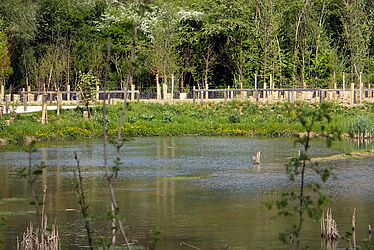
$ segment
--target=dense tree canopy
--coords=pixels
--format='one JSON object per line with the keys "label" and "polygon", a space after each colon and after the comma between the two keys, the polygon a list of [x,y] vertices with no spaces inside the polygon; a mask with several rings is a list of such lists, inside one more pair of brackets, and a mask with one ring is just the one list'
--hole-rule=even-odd
{"label": "dense tree canopy", "polygon": [[174,74],[177,89],[187,91],[193,86],[215,88],[230,86],[240,88],[254,87],[254,74],[266,76],[259,80],[260,85],[272,77],[275,87],[332,87],[334,79],[339,85],[342,81],[342,72],[350,73],[348,81],[358,81],[361,72],[366,85],[374,79],[373,1],[364,0],[194,0],[188,1],[170,0],[1,0],[0,5],[0,45],[1,79],[7,87],[22,88],[29,86],[35,89],[65,89],[67,85],[78,86],[82,73],[88,73],[99,79],[103,79],[107,38],[112,36],[112,54],[109,70],[109,87],[115,89],[124,88],[126,81],[130,79],[139,89],[154,91],[156,72],[165,79]]}

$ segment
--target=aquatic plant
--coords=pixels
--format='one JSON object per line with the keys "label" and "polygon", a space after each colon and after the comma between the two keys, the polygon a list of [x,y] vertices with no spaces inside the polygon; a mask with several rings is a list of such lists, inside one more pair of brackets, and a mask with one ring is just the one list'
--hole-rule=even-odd
{"label": "aquatic plant", "polygon": [[24,233],[21,242],[17,242],[17,250],[41,249],[57,250],[61,249],[60,244],[60,240],[58,231],[54,225],[48,227],[47,218],[45,213],[45,209],[44,205],[46,196],[47,186],[44,186],[43,200],[43,204],[41,214],[41,219],[40,226],[33,227],[35,226],[30,222],[30,225]]}
{"label": "aquatic plant", "polygon": [[361,115],[360,115],[353,120],[354,121],[350,121],[350,123],[348,127],[348,131],[352,138],[353,137],[354,137],[358,139],[362,139],[371,138],[373,134],[374,130],[373,122],[372,121],[369,117]]}

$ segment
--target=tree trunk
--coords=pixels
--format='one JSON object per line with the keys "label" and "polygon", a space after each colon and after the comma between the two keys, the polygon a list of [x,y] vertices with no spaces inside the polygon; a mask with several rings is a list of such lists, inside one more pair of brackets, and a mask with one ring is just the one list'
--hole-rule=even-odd
{"label": "tree trunk", "polygon": [[56,97],[57,103],[57,109],[56,114],[57,116],[60,115],[61,101],[60,97],[60,93],[59,89],[57,89],[56,93],[57,95],[57,99]]}
{"label": "tree trunk", "polygon": [[46,96],[44,93],[42,96],[42,113],[41,122],[42,124],[46,124],[47,122],[47,111]]}
{"label": "tree trunk", "polygon": [[181,88],[180,92],[182,93],[184,90],[184,73],[182,70],[181,77]]}
{"label": "tree trunk", "polygon": [[[206,66],[205,74],[204,77],[205,89],[208,90],[208,71],[207,67],[209,66]],[[208,92],[206,92],[205,99],[208,99]]]}

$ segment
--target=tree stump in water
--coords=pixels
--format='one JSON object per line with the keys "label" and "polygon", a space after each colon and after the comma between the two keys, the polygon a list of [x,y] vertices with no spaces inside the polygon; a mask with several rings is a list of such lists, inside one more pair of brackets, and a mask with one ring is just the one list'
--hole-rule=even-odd
{"label": "tree stump in water", "polygon": [[253,164],[257,164],[255,165],[260,164],[261,164],[261,152],[257,152],[256,156],[253,156],[252,161],[253,159]]}

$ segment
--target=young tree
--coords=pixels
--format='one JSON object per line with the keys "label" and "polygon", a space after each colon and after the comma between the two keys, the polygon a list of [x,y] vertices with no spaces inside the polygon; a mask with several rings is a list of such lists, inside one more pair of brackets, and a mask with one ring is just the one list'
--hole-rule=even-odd
{"label": "young tree", "polygon": [[0,67],[1,85],[2,83],[5,87],[6,80],[13,72],[13,70],[11,66],[10,65],[9,46],[7,39],[4,32],[0,30]]}
{"label": "young tree", "polygon": [[343,25],[344,38],[345,42],[345,48],[349,55],[350,62],[348,66],[352,74],[356,74],[356,79],[360,79],[360,74],[364,71],[366,62],[368,61],[369,51],[369,45],[371,36],[373,31],[371,27],[373,23],[372,14],[373,3],[371,1],[359,0],[341,0],[341,21]]}
{"label": "young tree", "polygon": [[180,91],[183,92],[185,85],[185,80],[187,73],[190,73],[196,75],[196,68],[194,62],[193,51],[196,40],[198,38],[197,33],[201,31],[202,25],[202,17],[203,13],[199,11],[188,9],[182,9],[178,13],[179,18],[178,33],[177,32],[178,38],[178,45],[177,49],[179,53],[179,60],[178,64],[180,67]]}
{"label": "young tree", "polygon": [[79,77],[80,79],[77,87],[79,88],[81,97],[83,101],[89,116],[90,116],[89,108],[89,104],[96,99],[96,87],[98,84],[98,79],[93,75],[89,72],[88,73],[84,73],[80,72],[80,76]]}
{"label": "young tree", "polygon": [[277,68],[279,76],[282,74],[282,54],[279,43],[281,19],[285,8],[283,0],[274,1],[270,0],[255,0],[255,6],[256,12],[254,21],[255,25],[255,32],[254,36],[257,38],[257,42],[259,49],[260,47],[259,53],[263,56],[260,56],[261,60],[259,64],[259,68],[262,68],[261,72],[264,76],[265,74],[264,81],[266,81],[266,75],[270,74],[274,77]]}
{"label": "young tree", "polygon": [[252,13],[253,5],[253,1],[235,1],[231,0],[223,3],[218,13],[222,16],[218,18],[220,27],[222,25],[223,34],[226,40],[222,47],[221,51],[225,56],[222,57],[222,62],[228,61],[225,65],[234,73],[234,76],[238,78],[239,88],[243,88],[244,69],[246,61],[250,60],[252,52],[250,45],[253,38],[253,11]]}
{"label": "young tree", "polygon": [[151,40],[153,52],[151,55],[151,62],[154,69],[157,73],[163,77],[164,94],[164,98],[166,98],[166,93],[168,86],[168,80],[167,80],[170,76],[178,71],[178,57],[176,49],[178,45],[177,34],[177,29],[178,21],[176,15],[177,12],[175,8],[172,4],[173,3],[165,2],[160,5],[159,9],[155,7],[154,11],[157,12],[156,22],[154,24],[152,28],[152,40]]}

